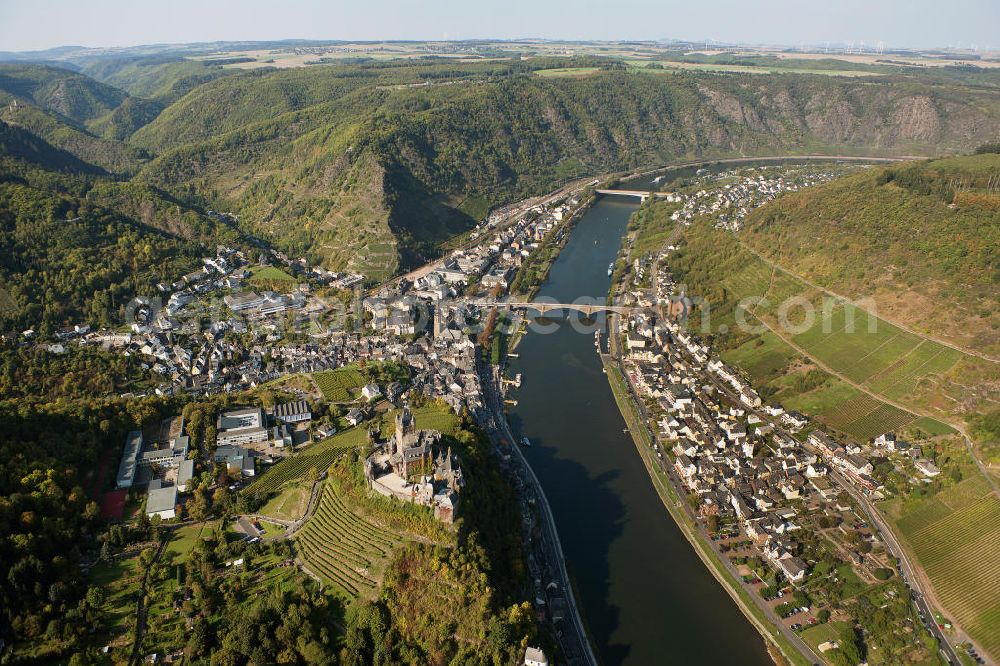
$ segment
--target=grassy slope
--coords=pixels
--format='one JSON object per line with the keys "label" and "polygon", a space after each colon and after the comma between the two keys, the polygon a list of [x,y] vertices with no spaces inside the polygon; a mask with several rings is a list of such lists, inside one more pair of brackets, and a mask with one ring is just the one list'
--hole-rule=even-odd
{"label": "grassy slope", "polygon": [[980,350],[1000,350],[1000,250],[1000,154],[983,154],[875,169],[784,197],[751,215],[742,238],[751,247],[797,274],[853,299],[873,297],[879,311],[888,317],[951,342]]}
{"label": "grassy slope", "polygon": [[[766,296],[768,303],[747,310],[783,332],[778,320],[780,305],[789,297],[803,298],[814,305],[817,316],[809,328],[785,332],[785,336],[807,354],[857,384],[889,400],[945,420],[963,422],[967,412],[990,406],[988,388],[1000,373],[1000,366],[958,352],[900,329],[857,308],[854,331],[849,333],[844,306],[832,306],[829,317],[823,317],[823,295],[801,282],[773,269],[740,245],[732,235],[711,229],[709,224],[696,224],[685,232],[685,247],[670,261],[693,293],[706,297],[711,305],[711,329],[722,349],[724,358],[741,366],[767,395],[791,408],[800,409],[857,438],[865,440],[891,427],[901,428],[917,421],[917,417],[862,393],[847,382],[825,373],[771,330],[748,335],[735,329],[737,301],[744,298]],[[722,325],[730,329],[727,334],[718,334]],[[790,324],[802,324],[791,315]]]}

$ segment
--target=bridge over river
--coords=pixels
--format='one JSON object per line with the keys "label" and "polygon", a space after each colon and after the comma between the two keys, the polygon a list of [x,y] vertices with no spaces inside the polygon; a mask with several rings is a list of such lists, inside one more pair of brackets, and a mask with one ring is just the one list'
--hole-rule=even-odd
{"label": "bridge over river", "polygon": [[606,195],[623,196],[637,198],[644,201],[651,196],[660,197],[666,197],[671,193],[661,192],[654,192],[642,190],[608,189],[595,189],[595,194]]}
{"label": "bridge over river", "polygon": [[541,314],[559,310],[574,310],[591,317],[598,312],[612,312],[625,315],[638,310],[648,311],[650,308],[626,306],[615,306],[597,303],[564,303],[544,301],[521,301],[517,300],[505,301],[482,299],[470,300],[468,304],[480,307],[492,307],[527,310],[535,310]]}

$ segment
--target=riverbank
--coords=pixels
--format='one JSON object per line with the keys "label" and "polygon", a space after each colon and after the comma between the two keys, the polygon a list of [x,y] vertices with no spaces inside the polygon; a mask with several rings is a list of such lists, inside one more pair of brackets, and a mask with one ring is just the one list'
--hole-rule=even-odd
{"label": "riverbank", "polygon": [[636,409],[626,387],[626,380],[609,354],[600,354],[617,405],[626,422],[636,448],[663,504],[694,550],[709,571],[726,591],[744,615],[767,642],[769,647],[777,650],[778,654],[771,653],[777,664],[786,663],[807,666],[812,663],[788,642],[768,619],[731,572],[715,553],[685,506],[674,481],[653,459],[652,435]]}
{"label": "riverbank", "polygon": [[[644,409],[625,375],[621,359],[622,350],[618,336],[618,315],[610,314],[607,327],[608,353],[600,353],[602,365],[617,406],[628,427],[631,439],[662,503],[696,555],[767,644],[769,654],[778,665],[787,663],[805,666],[815,661],[802,649],[796,646],[782,631],[779,625],[740,582],[737,570],[712,545],[703,529],[699,526],[691,508],[687,503],[682,484],[669,467],[669,462],[662,463],[663,452],[657,451],[654,458],[656,438],[644,416]],[[639,232],[637,227],[626,232],[621,251],[616,258],[616,270],[607,294],[607,302],[612,305],[621,295],[625,268],[631,258],[631,249]],[[672,242],[672,236],[667,238],[666,243]]]}
{"label": "riverbank", "polygon": [[[525,300],[532,300],[548,277],[552,265],[567,242],[575,224],[591,207],[597,201],[597,195],[590,191],[587,195],[544,241],[535,254],[519,268],[512,283],[511,293],[514,293],[528,271],[539,264],[535,281],[524,295]],[[522,338],[527,333],[526,320],[516,314],[507,345],[507,353],[514,352]],[[549,253],[544,260],[532,259],[543,253]]]}
{"label": "riverbank", "polygon": [[[514,442],[527,436],[533,445],[520,449],[542,484],[557,525],[574,591],[600,661],[607,664],[649,664],[669,660],[684,663],[737,663],[762,666],[774,663],[757,631],[705,567],[673,519],[666,515],[643,461],[635,454],[613,395],[603,376],[601,360],[594,355],[594,333],[588,329],[600,327],[603,314],[583,319],[571,314],[546,317],[541,327],[518,339],[516,358],[508,358],[509,375],[523,374],[507,405]],[[635,204],[611,197],[599,199],[578,219],[537,297],[566,303],[582,298],[601,300],[611,284],[606,269],[618,251]]]}

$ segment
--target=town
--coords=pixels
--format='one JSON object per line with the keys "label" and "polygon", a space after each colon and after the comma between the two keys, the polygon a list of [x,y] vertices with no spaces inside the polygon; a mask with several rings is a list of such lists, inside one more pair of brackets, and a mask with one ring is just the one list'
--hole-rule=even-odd
{"label": "town", "polygon": [[[94,345],[143,360],[145,367],[163,379],[153,392],[162,395],[212,396],[275,387],[289,395],[274,404],[228,407],[215,414],[214,449],[200,462],[179,414],[128,436],[110,503],[121,511],[131,494],[145,491],[144,515],[153,520],[175,520],[185,514],[197,468],[206,465],[221,471],[231,490],[268,488],[286,476],[268,470],[286,461],[302,460],[344,429],[361,431],[374,447],[364,460],[364,475],[370,492],[401,502],[427,506],[439,522],[450,525],[460,514],[464,480],[459,457],[440,445],[441,432],[416,426],[408,404],[434,401],[485,426],[524,503],[524,530],[536,535],[529,563],[535,580],[538,616],[567,629],[578,616],[543,492],[512,443],[516,441],[503,421],[503,390],[520,384],[484,370],[499,363],[505,334],[520,330],[524,313],[505,311],[504,298],[531,289],[526,268],[539,280],[536,257],[562,240],[592,181],[547,202],[497,211],[469,234],[468,244],[408,275],[361,293],[362,276],[329,272],[273,251],[262,251],[255,261],[244,251],[223,247],[198,270],[157,289],[166,300],[164,308],[140,298],[128,330],[92,331],[83,326],[62,332],[51,353],[63,353],[67,344]],[[679,295],[667,271],[669,248],[636,265],[626,303],[633,307],[620,337],[626,375],[656,431],[652,447],[660,463],[674,470],[719,551],[747,584],[756,583],[776,620],[792,631],[830,619],[830,598],[782,587],[802,583],[823,558],[797,537],[816,525],[838,546],[832,555],[862,580],[880,580],[897,564],[853,500],[855,488],[877,493],[865,447],[840,443],[815,430],[805,442],[794,436],[809,426],[805,417],[764,405],[752,388],[677,322]],[[724,225],[737,223],[750,209],[784,191],[828,180],[833,172],[805,169],[767,178],[754,168],[704,175],[666,199],[677,206],[673,220],[683,223],[710,212]],[[237,518],[235,530],[248,540],[273,539],[274,518],[261,518],[254,510]],[[937,471],[918,449],[886,434],[876,445],[906,456],[924,476]],[[588,647],[582,626],[557,633],[564,653],[582,661]],[[379,382],[369,370],[387,365],[401,370],[396,378]],[[320,579],[338,574],[313,572],[306,563],[321,556],[304,546],[302,569]],[[295,516],[280,524],[289,536],[309,521]],[[389,413],[395,427],[383,441],[380,432]],[[347,372],[355,378],[345,387],[335,386]]]}
{"label": "town", "polygon": [[827,168],[818,170],[814,167],[761,166],[753,168],[731,169],[715,174],[708,173],[707,169],[698,169],[695,181],[682,192],[669,192],[664,198],[669,202],[681,205],[672,213],[671,219],[682,224],[689,224],[700,215],[711,215],[716,219],[716,227],[738,232],[742,227],[742,222],[750,211],[773,200],[785,192],[793,192],[803,188],[827,182],[843,172],[841,168]]}
{"label": "town", "polygon": [[[307,575],[356,597],[375,577],[371,565],[347,576],[331,565],[322,545],[328,491],[317,491],[330,463],[357,444],[366,451],[362,469],[370,496],[428,507],[433,519],[447,527],[462,515],[463,474],[461,456],[442,442],[442,431],[421,425],[428,414],[431,424],[489,420],[482,387],[483,350],[474,337],[492,315],[473,300],[505,294],[520,269],[568,223],[580,196],[558,196],[554,201],[502,208],[470,233],[470,243],[409,277],[385,283],[360,297],[360,276],[326,272],[272,251],[263,251],[253,259],[247,252],[222,246],[202,267],[171,284],[156,285],[166,304],[138,298],[127,329],[93,331],[82,325],[60,332],[56,343],[41,343],[50,354],[70,353],[74,346],[94,346],[138,360],[160,382],[148,393],[199,400],[199,405],[221,405],[215,411],[186,418],[187,411],[147,424],[127,435],[114,486],[102,499],[102,513],[112,522],[139,514],[156,526],[165,522],[182,525],[205,518],[205,492],[214,492],[212,503],[219,506],[224,496],[241,497],[231,530],[249,546],[295,537],[300,553],[292,562]],[[562,622],[568,581],[559,577],[554,552],[541,552],[529,560],[540,589],[539,618]],[[302,487],[311,499],[296,512],[284,513],[283,496]],[[541,648],[528,647],[532,663],[547,663]],[[526,500],[525,530],[539,529]],[[242,404],[211,402],[233,394],[241,395]],[[366,522],[363,534],[381,533],[382,526]],[[275,401],[260,402],[260,391],[278,396]],[[230,561],[244,567],[245,554]],[[351,307],[338,307],[350,297]],[[318,509],[325,516],[310,519]]]}
{"label": "town", "polygon": [[[866,443],[835,438],[800,413],[766,403],[738,371],[728,366],[684,324],[691,303],[669,272],[672,244],[649,256],[635,259],[620,300],[636,308],[620,322],[613,319],[607,366],[621,371],[629,395],[638,406],[652,461],[672,479],[690,514],[717,557],[794,644],[809,650],[795,635],[807,628],[856,614],[848,592],[900,576],[909,585],[914,579],[899,549],[886,525],[870,523],[881,519],[872,504],[890,492],[875,478],[873,460],[887,461],[894,471],[919,487],[941,473],[919,444],[904,441],[889,431]],[[908,635],[916,637],[921,623],[938,635],[929,607],[918,592],[912,592],[917,612],[893,605]],[[869,601],[885,603],[900,598],[900,591],[889,589]],[[820,654],[840,647],[839,639],[833,637],[818,644]]]}

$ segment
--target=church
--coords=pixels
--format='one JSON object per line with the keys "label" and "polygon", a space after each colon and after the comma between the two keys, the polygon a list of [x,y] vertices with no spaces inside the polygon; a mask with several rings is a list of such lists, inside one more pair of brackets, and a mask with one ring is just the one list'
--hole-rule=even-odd
{"label": "church", "polygon": [[441,433],[436,430],[417,430],[414,419],[407,405],[395,417],[395,430],[391,438],[380,446],[365,460],[365,475],[370,487],[381,495],[432,507],[436,518],[447,523],[453,523],[458,508],[459,495],[464,484],[461,470],[449,447],[445,451],[440,443]]}

